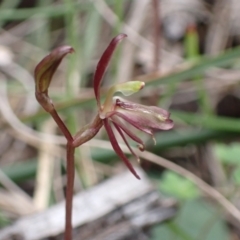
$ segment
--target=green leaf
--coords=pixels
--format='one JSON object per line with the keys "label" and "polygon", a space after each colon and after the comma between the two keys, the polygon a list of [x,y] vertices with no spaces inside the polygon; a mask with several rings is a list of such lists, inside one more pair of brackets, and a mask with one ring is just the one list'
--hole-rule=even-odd
{"label": "green leaf", "polygon": [[160,190],[173,196],[181,200],[188,199],[197,198],[195,197],[199,196],[199,192],[195,185],[190,181],[185,178],[181,177],[173,172],[169,171],[165,171],[167,172],[164,172],[160,185]]}
{"label": "green leaf", "polygon": [[233,143],[228,145],[224,144],[216,144],[213,149],[215,154],[216,154],[217,158],[222,162],[226,164],[233,165],[240,165],[240,144],[238,143]]}
{"label": "green leaf", "polygon": [[[52,18],[61,16],[67,14],[70,10],[66,8],[65,4],[53,4],[55,5],[50,5],[47,7],[42,7],[26,8],[8,9],[4,9],[4,11],[1,11],[0,18],[0,20],[8,21],[17,20],[24,20],[32,17],[37,18],[48,17]],[[76,2],[73,7],[80,11],[84,10],[88,10],[90,7],[90,2],[83,3],[77,2]]]}
{"label": "green leaf", "polygon": [[173,120],[181,123],[184,122],[193,126],[203,127],[209,129],[221,131],[238,132],[240,132],[240,123],[239,119],[236,119],[227,117],[223,117],[208,115],[196,113],[189,113],[181,111],[171,111],[172,117]]}
{"label": "green leaf", "polygon": [[239,59],[240,53],[240,47],[238,47],[224,52],[217,56],[211,57],[204,56],[193,62],[190,67],[184,70],[169,74],[160,78],[152,79],[150,81],[146,82],[146,86],[156,86],[162,84],[169,84],[183,82],[181,81],[192,79],[202,74],[208,69],[212,67],[222,67],[231,65],[235,60]]}
{"label": "green leaf", "polygon": [[9,217],[6,217],[0,210],[0,228],[2,228],[10,224],[12,222],[7,218]]}
{"label": "green leaf", "polygon": [[5,166],[2,170],[12,181],[20,183],[26,180],[32,179],[34,178],[36,173],[37,163],[36,159],[29,159],[21,163],[17,162],[17,163],[10,166]]}
{"label": "green leaf", "polygon": [[232,178],[235,184],[239,186],[240,184],[240,168],[239,167],[233,171]]}
{"label": "green leaf", "polygon": [[152,229],[152,233],[151,240],[206,240],[230,240],[230,235],[226,223],[222,220],[219,214],[215,205],[211,205],[199,200],[192,200],[184,203],[181,208],[179,212],[174,220],[168,223],[157,226]]}
{"label": "green leaf", "polygon": [[187,27],[187,30],[184,41],[184,47],[186,58],[190,60],[191,59],[196,59],[200,56],[199,51],[199,39],[197,30],[195,25],[194,25]]}

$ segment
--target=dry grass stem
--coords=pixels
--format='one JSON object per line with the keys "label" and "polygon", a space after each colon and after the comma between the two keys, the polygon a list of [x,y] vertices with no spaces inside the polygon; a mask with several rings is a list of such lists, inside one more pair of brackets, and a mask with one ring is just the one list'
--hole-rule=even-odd
{"label": "dry grass stem", "polygon": [[160,4],[158,0],[152,0],[153,16],[153,24],[154,28],[153,35],[154,42],[153,61],[153,71],[159,71],[160,61],[160,57],[161,39],[161,23],[160,8]]}
{"label": "dry grass stem", "polygon": [[79,172],[82,172],[84,174],[87,185],[89,187],[94,185],[97,184],[98,180],[98,175],[96,172],[93,160],[91,157],[91,152],[89,147],[86,143],[85,148],[77,148],[80,158],[79,157],[80,162],[80,166],[82,166],[82,171]]}
{"label": "dry grass stem", "polygon": [[64,188],[64,183],[62,175],[62,162],[57,160],[54,165],[53,180],[52,182],[53,186],[53,191],[54,197],[57,203],[58,202],[63,201],[65,199]]}
{"label": "dry grass stem", "polygon": [[16,133],[22,137],[24,139],[28,139],[36,144],[38,144],[44,142],[51,143],[66,144],[66,139],[61,136],[46,134],[36,131],[21,122],[12,110],[7,97],[7,90],[6,83],[4,79],[1,79],[0,96],[0,111],[1,111],[4,118]]}
{"label": "dry grass stem", "polygon": [[[121,58],[120,56],[119,64],[116,81],[120,83],[121,82],[127,81],[131,79],[132,77],[135,60],[136,44],[133,43],[133,41],[127,41],[123,46],[121,53]],[[144,21],[148,6],[149,1],[147,0],[137,1],[139,0],[135,0],[133,1],[132,2],[130,12],[129,19],[126,20],[125,25],[123,25],[123,29],[122,31],[124,32],[126,27],[132,29],[134,29],[135,33],[139,33],[143,27],[144,25]],[[132,34],[131,32],[131,36],[129,32],[129,37],[130,39]]]}
{"label": "dry grass stem", "polygon": [[[9,178],[5,174],[0,168],[0,181],[1,185],[3,185],[8,192],[7,195],[12,198],[12,201],[6,201],[6,199],[1,197],[0,206],[5,206],[5,208],[9,208],[13,207],[12,211],[16,214],[18,214],[23,215],[32,213],[36,211],[36,209],[30,196],[28,195],[19,187]],[[5,191],[5,193],[3,195],[7,193]]]}
{"label": "dry grass stem", "polygon": [[[38,159],[38,164],[36,176],[36,180],[34,196],[34,204],[38,210],[43,210],[47,208],[49,204],[49,202],[52,186],[53,176],[53,172],[56,158],[55,157],[53,153],[57,150],[55,145],[44,142],[40,144]],[[51,119],[47,121],[41,126],[42,133],[43,132],[51,134],[55,134],[54,133],[56,129],[55,126],[55,122]]]}
{"label": "dry grass stem", "polygon": [[[153,48],[153,43],[148,40],[142,36],[134,29],[132,27],[125,23],[122,23],[122,32],[126,33],[128,36],[128,40],[130,41],[137,46],[140,47],[143,45]],[[94,2],[95,6],[97,10],[106,21],[112,26],[114,26],[120,21],[118,17],[108,6],[104,0],[99,0]],[[146,2],[146,0],[143,1]]]}
{"label": "dry grass stem", "polygon": [[232,3],[227,0],[217,0],[215,6],[214,5],[213,20],[210,24],[206,38],[206,53],[210,55],[215,55],[224,50],[227,44],[228,39],[230,30],[230,6]]}

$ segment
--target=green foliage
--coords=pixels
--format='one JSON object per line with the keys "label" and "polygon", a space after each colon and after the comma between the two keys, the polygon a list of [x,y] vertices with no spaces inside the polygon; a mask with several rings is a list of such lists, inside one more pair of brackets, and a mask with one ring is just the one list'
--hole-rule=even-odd
{"label": "green foliage", "polygon": [[0,228],[2,228],[10,224],[10,220],[0,211]]}
{"label": "green foliage", "polygon": [[230,167],[230,168],[234,167],[234,169],[228,173],[229,177],[229,178],[234,185],[239,186],[240,184],[240,144],[236,142],[229,144],[219,144],[221,143],[215,144],[215,145],[213,149],[216,156],[226,167]]}
{"label": "green foliage", "polygon": [[161,191],[162,191],[181,200],[185,200],[195,198],[198,196],[199,196],[199,192],[195,185],[190,181],[187,179],[180,176],[175,173],[170,171],[166,171],[163,175],[159,185]]}
{"label": "green foliage", "polygon": [[176,218],[170,222],[154,227],[151,232],[151,240],[215,240],[229,240],[229,233],[226,225],[224,221],[220,217],[218,212],[215,206],[206,203],[206,202],[198,200],[190,200],[192,201],[187,201],[182,205]]}
{"label": "green foliage", "polygon": [[239,167],[233,171],[232,176],[232,180],[233,180],[235,184],[239,186],[240,184],[240,167]]}
{"label": "green foliage", "polygon": [[228,117],[222,117],[197,113],[192,113],[181,111],[171,111],[172,115],[174,118],[175,122],[183,123],[188,126],[193,126],[201,128],[204,127],[204,128],[213,130],[218,131],[222,131],[235,133],[239,133],[240,131],[240,121],[237,119],[232,118]]}
{"label": "green foliage", "polygon": [[17,163],[13,165],[9,166],[5,166],[2,170],[10,179],[18,183],[21,182],[34,178],[36,173],[37,163],[36,159],[29,159],[22,163]]}
{"label": "green foliage", "polygon": [[214,151],[217,157],[222,163],[230,165],[236,165],[240,166],[240,144],[238,143],[233,143],[228,145],[224,144],[216,144],[214,148]]}

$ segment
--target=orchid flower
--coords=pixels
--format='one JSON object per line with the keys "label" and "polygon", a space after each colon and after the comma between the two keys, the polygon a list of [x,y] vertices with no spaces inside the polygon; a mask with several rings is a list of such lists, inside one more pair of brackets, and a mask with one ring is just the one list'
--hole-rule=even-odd
{"label": "orchid flower", "polygon": [[68,129],[64,122],[58,114],[51,99],[48,94],[48,90],[53,76],[56,70],[64,57],[68,54],[74,52],[73,48],[69,46],[62,46],[57,48],[39,62],[35,69],[34,75],[35,79],[35,94],[36,98],[46,112],[50,114],[64,135],[67,141],[66,149],[67,169],[66,211],[65,232],[65,240],[72,240],[72,207],[74,176],[74,154],[75,148],[80,146],[94,137],[104,125],[113,148],[117,154],[123,161],[136,178],[140,179],[129,161],[122,151],[114,134],[113,126],[120,135],[132,154],[138,158],[128,143],[126,136],[138,143],[139,149],[144,152],[145,147],[143,142],[125,123],[129,124],[137,129],[149,135],[154,139],[153,134],[155,130],[170,130],[173,126],[173,121],[169,118],[170,114],[166,111],[160,108],[153,106],[145,106],[125,100],[113,95],[120,91],[123,95],[128,96],[141,90],[144,86],[144,82],[136,81],[131,81],[114,85],[108,89],[105,101],[101,104],[100,88],[103,77],[116,47],[126,36],[125,34],[118,34],[110,43],[100,59],[98,63],[94,77],[94,91],[98,108],[98,112],[93,121],[85,126],[73,136]]}
{"label": "orchid flower", "polygon": [[145,106],[125,100],[119,97],[114,97],[115,92],[121,92],[123,95],[128,96],[140,90],[144,87],[145,83],[138,81],[131,81],[124,83],[114,85],[108,90],[105,101],[102,105],[100,101],[100,86],[105,72],[108,66],[116,46],[128,35],[120,34],[112,40],[100,59],[98,63],[94,77],[94,91],[98,107],[99,118],[102,119],[105,128],[109,137],[109,139],[113,148],[117,154],[123,161],[136,178],[140,179],[138,175],[127,158],[126,157],[120,147],[113,131],[112,126],[114,127],[123,139],[132,154],[138,158],[130,146],[125,135],[126,135],[139,144],[139,148],[142,152],[145,148],[144,144],[141,139],[123,123],[126,122],[141,131],[153,137],[153,130],[168,130],[173,128],[173,121],[169,119],[170,115],[166,110],[153,106]]}
{"label": "orchid flower", "polygon": [[144,87],[145,83],[138,81],[131,81],[114,85],[110,87],[107,93],[106,98],[103,104],[101,103],[100,90],[101,83],[112,56],[117,46],[127,35],[125,34],[120,34],[112,39],[112,40],[104,52],[99,61],[94,76],[94,91],[98,109],[98,113],[93,122],[84,127],[73,137],[59,118],[56,112],[51,100],[48,96],[48,90],[52,77],[63,58],[68,54],[75,51],[69,46],[63,46],[54,50],[39,63],[35,70],[36,94],[37,99],[45,110],[50,113],[58,124],[67,139],[74,148],[81,145],[94,137],[103,125],[106,130],[113,148],[117,154],[123,161],[136,178],[140,179],[131,164],[121,149],[116,138],[112,127],[114,127],[120,135],[132,154],[139,160],[137,156],[128,143],[126,136],[137,142],[140,150],[143,151],[145,148],[143,141],[130,129],[126,126],[125,121],[137,129],[151,136],[155,140],[153,136],[154,131],[159,130],[170,130],[173,126],[173,121],[169,119],[170,115],[166,110],[153,106],[146,106],[131,102],[119,97],[114,96],[115,93],[120,92],[124,95],[128,96],[139,91]]}

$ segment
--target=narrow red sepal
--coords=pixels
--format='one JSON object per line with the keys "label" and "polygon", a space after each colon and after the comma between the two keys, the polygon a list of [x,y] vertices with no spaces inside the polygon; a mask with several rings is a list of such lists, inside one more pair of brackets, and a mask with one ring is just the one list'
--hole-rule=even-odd
{"label": "narrow red sepal", "polygon": [[113,38],[112,40],[104,52],[99,61],[95,72],[94,79],[94,89],[95,95],[98,105],[99,108],[100,106],[100,95],[99,90],[100,92],[100,87],[102,79],[107,67],[108,67],[110,60],[117,46],[121,41],[123,39],[128,36],[125,34],[120,34]]}
{"label": "narrow red sepal", "polygon": [[124,154],[121,149],[116,139],[112,129],[109,123],[109,121],[108,119],[104,119],[103,121],[104,125],[109,137],[109,139],[113,148],[118,155],[124,162],[133,175],[138,179],[140,179],[140,178],[129,161]]}
{"label": "narrow red sepal", "polygon": [[129,150],[136,158],[138,162],[139,160],[139,158],[134,151],[133,151],[126,138],[120,127],[119,128],[117,124],[113,122],[115,128],[116,128],[118,132],[121,136]]}
{"label": "narrow red sepal", "polygon": [[142,152],[143,150],[144,152],[145,146],[142,140],[137,136],[122,123],[117,117],[113,116],[111,118],[113,122],[117,124],[119,128],[120,126],[121,130],[125,132],[129,137],[140,145],[139,148]]}

